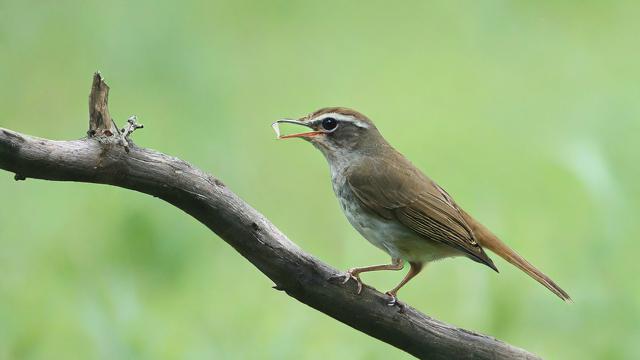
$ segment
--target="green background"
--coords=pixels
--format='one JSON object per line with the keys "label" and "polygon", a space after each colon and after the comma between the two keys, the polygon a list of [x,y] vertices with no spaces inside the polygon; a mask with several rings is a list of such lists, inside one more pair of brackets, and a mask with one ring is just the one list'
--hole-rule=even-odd
{"label": "green background", "polygon": [[[215,175],[270,219],[302,248],[339,269],[385,262],[388,257],[361,238],[343,217],[331,190],[327,166],[319,152],[300,140],[276,142],[269,123],[280,117],[298,117],[324,106],[352,106],[372,118],[389,141],[446,189],[468,210],[567,290],[576,302],[568,305],[495,255],[500,274],[463,258],[434,263],[400,293],[402,300],[438,319],[499,338],[551,359],[640,359],[639,204],[640,65],[640,4],[636,1],[446,1],[378,2],[304,1],[158,2],[18,1],[0,0],[0,126],[55,140],[81,138],[87,129],[87,98],[93,70],[101,70],[111,88],[111,113],[120,124],[132,113],[147,127],[133,136],[138,144],[178,156]],[[0,359],[124,358],[141,359],[265,358],[282,359],[398,359],[410,356],[337,322],[271,289],[271,282],[220,239],[184,213],[156,199],[121,189],[98,185],[13,180],[13,174],[0,171]],[[394,286],[402,273],[364,274],[364,281],[383,291]]]}

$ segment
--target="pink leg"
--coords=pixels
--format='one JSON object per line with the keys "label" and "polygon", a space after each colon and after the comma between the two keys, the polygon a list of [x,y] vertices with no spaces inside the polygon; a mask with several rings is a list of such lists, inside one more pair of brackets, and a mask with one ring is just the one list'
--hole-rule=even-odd
{"label": "pink leg", "polygon": [[358,288],[357,294],[360,294],[362,290],[362,283],[360,279],[359,274],[366,272],[385,270],[400,270],[404,268],[404,263],[402,259],[395,258],[397,259],[392,259],[392,263],[390,264],[376,265],[364,267],[356,268],[349,269],[346,274],[343,284],[349,281],[349,279],[353,279],[357,282]]}
{"label": "pink leg", "polygon": [[401,282],[394,288],[386,293],[388,295],[392,298],[388,306],[392,306],[397,304],[397,291],[401,288],[421,271],[423,267],[423,263],[410,262],[410,270]]}

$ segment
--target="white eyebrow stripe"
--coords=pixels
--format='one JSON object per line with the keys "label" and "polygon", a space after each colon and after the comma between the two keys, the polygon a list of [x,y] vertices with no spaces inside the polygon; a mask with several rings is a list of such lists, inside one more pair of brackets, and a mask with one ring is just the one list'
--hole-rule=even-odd
{"label": "white eyebrow stripe", "polygon": [[350,115],[347,115],[339,113],[332,112],[330,113],[325,113],[314,119],[311,121],[321,121],[325,119],[326,118],[333,118],[339,121],[351,122],[352,123],[359,127],[364,128],[369,128],[368,124]]}

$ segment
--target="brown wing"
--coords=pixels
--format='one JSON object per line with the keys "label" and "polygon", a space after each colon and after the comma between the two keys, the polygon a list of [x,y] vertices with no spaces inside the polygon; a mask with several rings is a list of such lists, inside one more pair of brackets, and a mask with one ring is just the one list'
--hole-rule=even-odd
{"label": "brown wing", "polygon": [[442,243],[455,248],[464,253],[473,260],[483,263],[497,271],[496,267],[477,242],[471,229],[463,217],[458,207],[450,196],[434,182],[422,173],[398,153],[393,160],[379,160],[365,159],[355,166],[348,169],[347,174],[347,184],[364,207],[384,218],[397,220],[424,238]]}

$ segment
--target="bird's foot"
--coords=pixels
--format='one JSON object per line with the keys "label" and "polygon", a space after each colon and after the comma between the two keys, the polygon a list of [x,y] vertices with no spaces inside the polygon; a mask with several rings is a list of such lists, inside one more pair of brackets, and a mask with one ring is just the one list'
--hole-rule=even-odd
{"label": "bird's foot", "polygon": [[389,291],[384,294],[388,295],[391,298],[389,302],[386,304],[389,306],[395,306],[398,302],[396,294],[391,292],[392,291]]}
{"label": "bird's foot", "polygon": [[350,269],[344,274],[342,274],[331,277],[329,280],[332,280],[339,279],[341,284],[345,284],[351,279],[355,280],[357,285],[357,295],[361,294],[363,286],[363,284],[360,278],[358,273],[354,269]]}
{"label": "bird's foot", "polygon": [[384,294],[388,295],[391,298],[387,305],[391,307],[394,306],[398,306],[402,311],[404,307],[404,304],[398,300],[397,296],[394,292],[390,291],[389,291]]}

